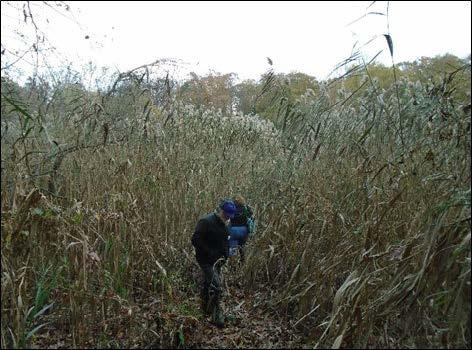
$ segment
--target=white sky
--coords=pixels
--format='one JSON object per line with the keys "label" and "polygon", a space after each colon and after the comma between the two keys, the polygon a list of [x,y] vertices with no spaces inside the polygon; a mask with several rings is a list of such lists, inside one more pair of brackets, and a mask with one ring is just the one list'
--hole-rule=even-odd
{"label": "white sky", "polygon": [[[392,64],[383,33],[387,33],[387,16],[369,14],[352,25],[347,25],[369,12],[387,12],[387,2],[358,1],[354,2],[257,2],[142,2],[84,1],[70,2],[72,13],[78,23],[51,12],[42,12],[40,2],[31,1],[33,11],[39,26],[40,20],[49,41],[66,57],[77,62],[91,61],[100,66],[108,66],[124,71],[163,58],[181,59],[187,63],[187,69],[202,74],[207,73],[210,68],[221,73],[236,72],[240,79],[252,78],[256,79],[269,68],[266,57],[271,57],[276,72],[300,71],[324,79],[339,62],[349,57],[355,42],[363,43],[376,36],[377,38],[361,51],[367,60],[380,50],[385,50],[376,60],[387,65]],[[412,1],[391,1],[389,5],[389,28],[393,41],[395,62],[411,61],[419,57],[450,53],[464,58],[471,52],[471,3],[467,1],[416,2]],[[11,7],[2,4],[2,46],[13,47],[11,28],[22,28],[24,24],[14,20]],[[43,21],[47,16],[49,23]]]}

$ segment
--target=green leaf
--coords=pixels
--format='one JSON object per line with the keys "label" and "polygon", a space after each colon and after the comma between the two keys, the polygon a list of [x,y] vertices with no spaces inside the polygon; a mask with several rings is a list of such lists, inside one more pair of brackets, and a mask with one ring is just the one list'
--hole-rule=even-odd
{"label": "green leaf", "polygon": [[181,324],[178,332],[179,344],[179,345],[184,346],[185,344],[185,340],[183,330],[183,325]]}
{"label": "green leaf", "polygon": [[77,224],[81,224],[83,220],[83,215],[84,217],[83,213],[79,212],[77,213],[72,217],[72,221]]}
{"label": "green leaf", "polygon": [[46,209],[45,213],[44,214],[44,218],[50,218],[55,216],[56,214],[56,212],[55,211],[50,209]]}
{"label": "green leaf", "polygon": [[36,327],[27,334],[26,339],[27,340],[33,336],[37,331],[48,324],[50,322],[46,323],[40,325]]}
{"label": "green leaf", "polygon": [[13,111],[17,111],[19,112],[26,117],[27,121],[30,119],[32,119],[31,115],[15,101],[8,97],[4,94],[2,93],[3,98],[8,102],[14,107]]}
{"label": "green leaf", "polygon": [[363,227],[361,226],[356,228],[355,228],[352,233],[356,235],[358,235],[362,233],[363,231]]}
{"label": "green leaf", "polygon": [[50,308],[54,305],[54,302],[53,302],[49,304],[44,307],[38,312],[32,317],[35,318],[41,315]]}
{"label": "green leaf", "polygon": [[[29,134],[31,131],[32,129],[33,131],[34,126],[30,127],[29,127],[27,131],[24,133],[23,137],[26,138]],[[26,125],[25,126],[26,128]]]}
{"label": "green leaf", "polygon": [[42,216],[40,217],[44,216],[45,212],[42,208],[35,208],[33,211],[33,215]]}

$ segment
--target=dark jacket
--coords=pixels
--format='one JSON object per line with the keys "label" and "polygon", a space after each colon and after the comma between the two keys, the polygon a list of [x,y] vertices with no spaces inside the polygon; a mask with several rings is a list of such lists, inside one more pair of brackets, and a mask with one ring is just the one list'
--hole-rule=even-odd
{"label": "dark jacket", "polygon": [[213,264],[221,257],[225,257],[227,260],[229,252],[228,243],[229,232],[227,227],[221,219],[216,213],[211,213],[199,220],[192,237],[192,243],[195,248],[197,261],[200,265],[205,264]]}
{"label": "dark jacket", "polygon": [[236,212],[234,216],[231,220],[231,225],[234,226],[243,226],[247,225],[247,222],[248,218],[252,218],[253,217],[253,213],[251,208],[247,205],[244,206],[236,205]]}

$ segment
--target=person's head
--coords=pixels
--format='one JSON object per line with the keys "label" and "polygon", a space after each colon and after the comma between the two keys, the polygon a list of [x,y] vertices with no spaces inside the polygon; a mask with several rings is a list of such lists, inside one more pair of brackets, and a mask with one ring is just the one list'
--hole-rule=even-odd
{"label": "person's head", "polygon": [[233,202],[234,200],[235,205],[239,206],[243,206],[247,203],[246,202],[243,196],[239,195],[237,195],[233,197]]}
{"label": "person's head", "polygon": [[222,219],[226,221],[234,217],[236,210],[235,203],[231,200],[225,199],[220,203],[219,208],[219,213]]}

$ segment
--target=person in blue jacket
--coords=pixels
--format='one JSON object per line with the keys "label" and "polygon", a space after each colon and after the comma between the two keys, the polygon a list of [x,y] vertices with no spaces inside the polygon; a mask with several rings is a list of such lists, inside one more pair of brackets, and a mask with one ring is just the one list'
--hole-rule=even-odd
{"label": "person in blue jacket", "polygon": [[249,236],[251,236],[254,232],[255,221],[253,212],[250,206],[246,204],[245,198],[240,195],[236,195],[233,199],[236,209],[235,215],[230,220],[230,230],[229,251],[229,255],[232,256],[236,255],[239,250],[240,254],[240,262],[244,264],[245,256],[244,247]]}

